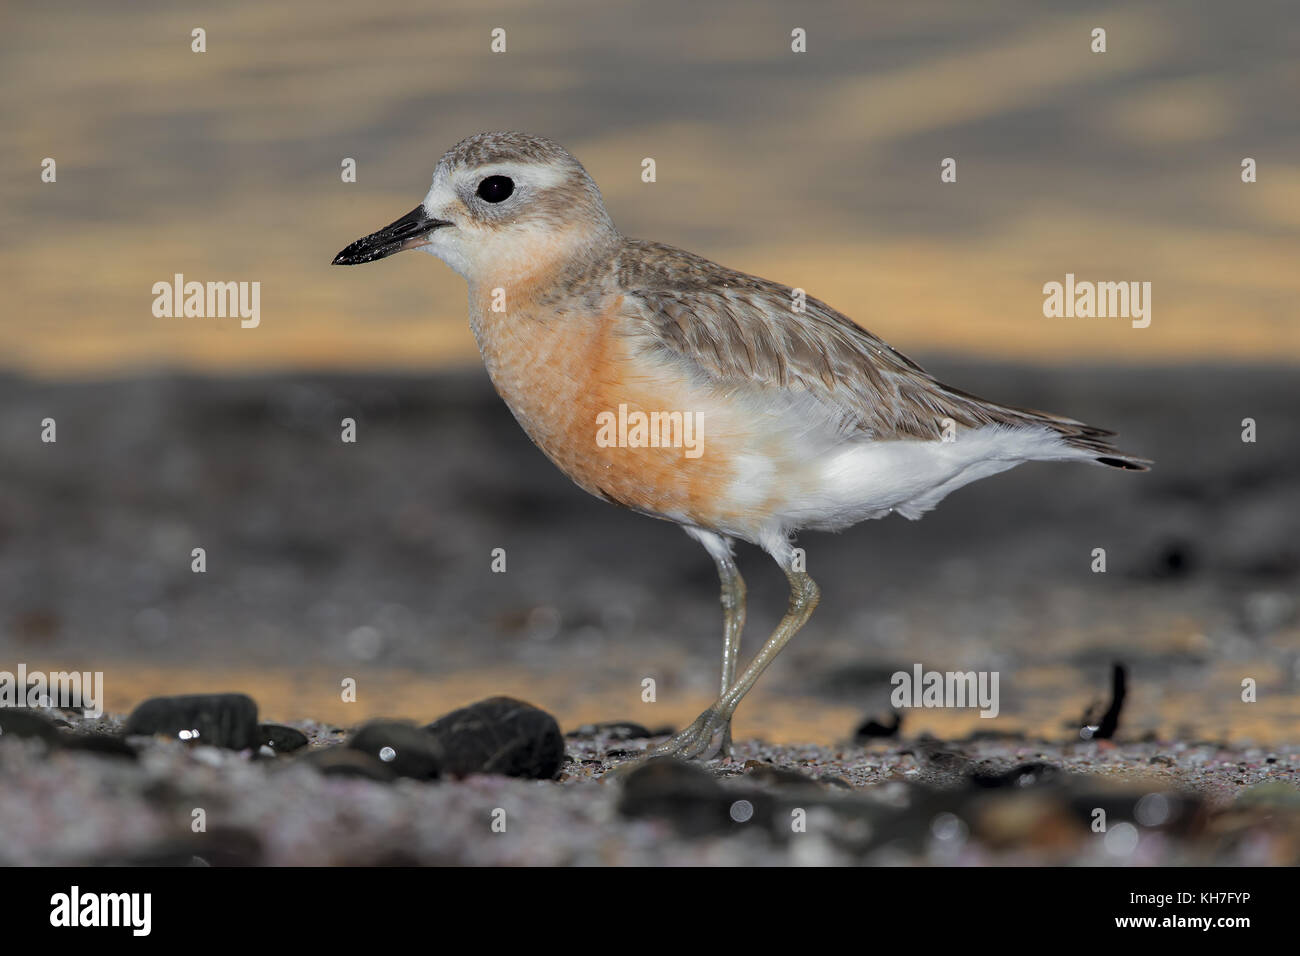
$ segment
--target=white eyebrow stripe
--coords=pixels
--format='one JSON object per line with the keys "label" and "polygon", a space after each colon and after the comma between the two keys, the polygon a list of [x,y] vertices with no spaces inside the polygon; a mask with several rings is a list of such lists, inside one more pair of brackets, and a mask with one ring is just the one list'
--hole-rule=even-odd
{"label": "white eyebrow stripe", "polygon": [[[454,175],[456,180],[472,178],[474,183],[493,175],[507,176],[517,183],[522,183],[536,189],[548,189],[569,181],[573,175],[571,171],[552,164],[514,163],[506,162],[488,164],[470,169],[458,169]],[[444,169],[438,169],[435,174],[431,187],[422,204],[427,214],[434,215],[457,198],[453,182]]]}
{"label": "white eyebrow stripe", "polygon": [[557,186],[570,179],[572,175],[569,171],[554,165],[544,164],[495,163],[460,172],[461,176],[472,175],[475,181],[494,175],[506,176],[518,183],[523,183],[544,189]]}

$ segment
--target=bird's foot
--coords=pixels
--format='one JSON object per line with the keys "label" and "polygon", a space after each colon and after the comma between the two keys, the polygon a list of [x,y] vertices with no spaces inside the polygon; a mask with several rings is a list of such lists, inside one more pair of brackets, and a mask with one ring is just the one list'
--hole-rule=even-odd
{"label": "bird's foot", "polygon": [[646,757],[672,756],[684,759],[700,759],[709,760],[730,757],[732,747],[730,715],[725,716],[712,707],[705,711],[688,727],[666,741],[647,750]]}

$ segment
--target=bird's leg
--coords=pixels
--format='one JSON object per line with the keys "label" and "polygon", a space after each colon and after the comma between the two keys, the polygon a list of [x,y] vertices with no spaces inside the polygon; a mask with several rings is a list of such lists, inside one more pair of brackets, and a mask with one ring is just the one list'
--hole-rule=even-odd
{"label": "bird's leg", "polygon": [[[731,553],[729,542],[725,542],[725,550],[711,550],[715,558],[720,579],[721,591],[720,597],[724,615],[724,638],[721,671],[720,698],[729,691],[735,679],[741,637],[746,617],[746,586]],[[719,752],[722,757],[729,757],[732,750],[731,727],[729,719],[725,725]]]}
{"label": "bird's leg", "polygon": [[[727,573],[723,571],[724,565],[720,561],[719,566],[721,582],[721,601],[724,613],[724,642],[722,663],[720,696],[726,695],[734,682],[742,633],[746,617],[746,587],[733,559],[726,563]],[[730,757],[732,748],[731,725],[729,717],[726,723],[720,752],[723,757]]]}
{"label": "bird's leg", "polygon": [[736,707],[781,650],[809,619],[821,597],[818,587],[806,572],[795,569],[788,557],[779,557],[791,586],[788,610],[778,626],[751,663],[710,708],[703,713],[686,729],[648,752],[652,755],[671,755],[686,758],[715,756],[718,751],[713,742],[720,732],[726,735]]}
{"label": "bird's leg", "polygon": [[[724,616],[724,636],[721,669],[720,696],[725,695],[734,681],[738,658],[741,637],[746,617],[746,587],[732,553],[731,541],[723,536],[702,529],[685,527],[687,533],[702,544],[714,559],[720,582],[720,599]],[[731,735],[729,721],[724,730],[719,753],[723,756],[729,756],[731,751]]]}

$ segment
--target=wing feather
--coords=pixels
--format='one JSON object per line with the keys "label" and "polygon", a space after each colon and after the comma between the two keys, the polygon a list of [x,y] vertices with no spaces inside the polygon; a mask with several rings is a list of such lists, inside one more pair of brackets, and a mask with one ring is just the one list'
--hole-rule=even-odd
{"label": "wing feather", "polygon": [[1058,431],[1069,444],[1086,451],[1118,455],[1105,438],[1114,433],[1049,413],[993,403],[940,383],[916,363],[820,300],[808,297],[802,312],[795,309],[792,288],[732,270],[673,247],[637,240],[627,240],[617,263],[618,283],[625,297],[624,312],[634,334],[644,338],[652,349],[684,364],[689,373],[723,389],[762,388],[802,391],[826,407],[841,428],[875,440],[940,438],[947,418],[966,428],[987,425],[1044,425]]}

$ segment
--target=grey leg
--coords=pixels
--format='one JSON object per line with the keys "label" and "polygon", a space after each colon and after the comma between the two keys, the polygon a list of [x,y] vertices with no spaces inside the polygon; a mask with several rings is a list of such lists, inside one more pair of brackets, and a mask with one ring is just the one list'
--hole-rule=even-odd
{"label": "grey leg", "polygon": [[819,588],[806,572],[794,570],[789,553],[776,554],[790,583],[790,595],[787,613],[751,663],[709,709],[702,713],[691,726],[649,751],[650,755],[672,755],[689,759],[698,756],[711,757],[718,753],[713,739],[728,730],[732,716],[741,700],[788,642],[805,624],[815,609],[820,597]]}
{"label": "grey leg", "polygon": [[[702,544],[714,559],[720,580],[721,592],[720,597],[724,615],[724,640],[721,667],[720,697],[727,694],[735,679],[741,637],[746,617],[746,587],[732,554],[730,539],[709,531],[686,527],[687,534]],[[724,731],[719,754],[725,757],[731,754],[731,729],[729,719]]]}

